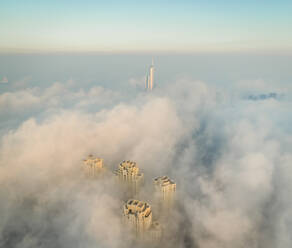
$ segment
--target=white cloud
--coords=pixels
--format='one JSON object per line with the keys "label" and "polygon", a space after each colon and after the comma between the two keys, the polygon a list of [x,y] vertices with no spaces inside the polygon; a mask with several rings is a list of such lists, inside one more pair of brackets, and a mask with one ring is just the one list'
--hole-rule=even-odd
{"label": "white cloud", "polygon": [[[227,92],[210,87],[206,83],[181,80],[165,89],[157,90],[149,94],[140,94],[130,101],[122,101],[128,97],[118,92],[98,87],[88,89],[72,88],[69,84],[57,82],[45,89],[33,88],[0,94],[0,108],[3,113],[11,112],[19,117],[21,112],[28,111],[28,118],[13,129],[9,129],[1,139],[0,158],[0,244],[21,247],[42,246],[81,247],[134,247],[121,222],[123,200],[119,189],[109,175],[106,180],[86,181],[80,172],[81,160],[90,152],[104,158],[110,172],[123,159],[136,160],[146,176],[145,193],[153,191],[151,179],[155,176],[167,174],[177,182],[177,194],[179,206],[173,213],[174,218],[171,227],[165,226],[165,233],[168,247],[185,247],[186,240],[195,246],[206,248],[272,247],[287,248],[291,243],[291,200],[287,196],[292,189],[290,165],[292,161],[291,152],[292,136],[281,129],[278,123],[289,123],[289,102],[264,102],[260,104],[238,100],[231,103]],[[275,119],[271,112],[280,114]]]}

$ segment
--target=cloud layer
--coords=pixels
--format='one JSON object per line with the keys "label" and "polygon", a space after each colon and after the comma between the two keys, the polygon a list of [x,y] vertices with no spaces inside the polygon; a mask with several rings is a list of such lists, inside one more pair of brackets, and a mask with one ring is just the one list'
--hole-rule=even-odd
{"label": "cloud layer", "polygon": [[[172,215],[169,227],[165,227],[165,236],[160,247],[200,247],[205,248],[274,247],[285,248],[291,246],[292,203],[288,196],[292,189],[291,170],[292,155],[290,149],[292,142],[289,112],[291,105],[290,100],[270,98],[263,101],[247,101],[244,97],[246,89],[242,90],[242,82],[236,94],[228,90],[217,89],[203,82],[180,80],[164,88],[158,89],[149,95],[139,91],[132,99],[120,92],[98,87],[84,89],[74,86],[71,81],[64,83],[58,82],[44,89],[36,87],[18,89],[0,94],[0,113],[4,121],[1,127],[0,168],[0,247],[131,247],[135,245],[135,241],[123,226],[121,220],[123,200],[122,193],[110,174],[104,179],[89,182],[81,173],[82,159],[90,152],[104,158],[108,171],[113,171],[121,160],[128,159],[135,160],[146,175],[146,183],[141,196],[152,203],[152,177],[167,174],[176,181],[178,203]],[[258,94],[258,90],[249,85],[249,91]]]}

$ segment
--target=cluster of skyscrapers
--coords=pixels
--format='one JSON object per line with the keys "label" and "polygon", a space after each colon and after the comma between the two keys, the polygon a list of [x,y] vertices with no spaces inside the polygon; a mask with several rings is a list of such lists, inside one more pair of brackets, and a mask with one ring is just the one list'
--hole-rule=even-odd
{"label": "cluster of skyscrapers", "polygon": [[[117,169],[114,172],[115,177],[126,187],[128,193],[127,195],[132,197],[126,201],[123,207],[123,219],[126,225],[130,228],[137,238],[142,240],[157,241],[161,240],[162,236],[162,227],[160,223],[153,220],[153,215],[151,206],[146,202],[135,199],[138,195],[140,189],[144,182],[144,173],[139,172],[139,168],[136,162],[127,160],[124,160],[119,164]],[[176,188],[176,184],[166,176],[154,178],[153,183],[155,191],[154,195],[158,195],[159,215],[169,214],[169,210],[173,207]],[[103,162],[103,159],[97,158],[90,155],[87,159],[84,160],[84,170],[86,175],[91,178],[98,178],[105,170]]]}

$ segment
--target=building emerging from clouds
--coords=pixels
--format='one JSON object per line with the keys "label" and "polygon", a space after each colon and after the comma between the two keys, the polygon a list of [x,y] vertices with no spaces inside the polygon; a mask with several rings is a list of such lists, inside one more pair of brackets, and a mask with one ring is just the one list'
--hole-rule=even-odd
{"label": "building emerging from clouds", "polygon": [[162,210],[164,211],[168,211],[173,206],[176,188],[176,184],[170,179],[166,176],[161,176],[163,177],[158,177],[154,179],[154,184],[157,192],[160,199],[160,202],[162,206]]}
{"label": "building emerging from clouds", "polygon": [[[140,239],[147,242],[154,243],[160,242],[162,239],[162,230],[167,230],[161,226],[160,222],[156,221],[153,221],[153,213],[150,205],[146,202],[134,199],[130,199],[123,205],[123,217],[124,221],[136,238]],[[139,172],[139,168],[136,162],[128,160],[124,160],[119,164],[117,169],[114,172],[116,178],[126,186],[126,195],[127,199],[134,197],[136,198],[140,188],[144,182],[144,174]],[[158,211],[159,220],[165,221],[165,217],[170,218],[169,214],[173,204],[176,190],[176,184],[166,176],[154,178],[154,183],[157,195],[159,199],[159,207],[161,211]],[[104,160],[90,154],[84,161],[83,169],[84,169],[86,175],[90,178],[96,178],[103,173],[106,169],[104,166]]]}
{"label": "building emerging from clouds", "polygon": [[146,76],[145,87],[145,89],[151,91],[153,89],[154,85],[154,65],[153,60],[152,58],[152,63]]}
{"label": "building emerging from clouds", "polygon": [[124,213],[124,219],[126,223],[127,224],[133,229],[137,237],[152,241],[157,241],[161,239],[162,230],[160,224],[156,221],[152,221],[153,215],[152,217],[152,212],[151,207],[148,203],[137,200],[131,199],[126,202],[123,209]]}
{"label": "building emerging from clouds", "polygon": [[83,160],[84,164],[84,166],[83,168],[87,177],[94,178],[100,175],[104,170],[104,160],[100,158],[94,157],[93,155],[89,155],[86,159]]}
{"label": "building emerging from clouds", "polygon": [[143,173],[139,173],[139,169],[136,162],[131,161],[127,160],[128,161],[123,160],[119,165],[118,168],[115,172],[115,173],[120,180],[126,183],[129,187],[129,189],[132,194],[132,195],[136,195],[138,192],[140,187],[143,182],[144,177]]}

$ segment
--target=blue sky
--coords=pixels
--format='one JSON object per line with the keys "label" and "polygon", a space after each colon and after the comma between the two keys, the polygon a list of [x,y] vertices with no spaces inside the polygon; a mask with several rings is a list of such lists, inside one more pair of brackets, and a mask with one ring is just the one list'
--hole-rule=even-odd
{"label": "blue sky", "polygon": [[28,52],[33,51],[40,52],[89,52],[93,51],[102,52],[169,51],[175,52],[222,51],[250,51],[255,52],[262,51],[286,53],[292,51],[292,5],[291,1],[272,1],[266,0],[248,1],[205,1],[201,0],[197,1],[94,1],[87,0],[83,1],[38,1],[34,0],[20,1],[2,1],[0,11],[1,20],[0,25],[1,38],[0,47],[0,52]]}

